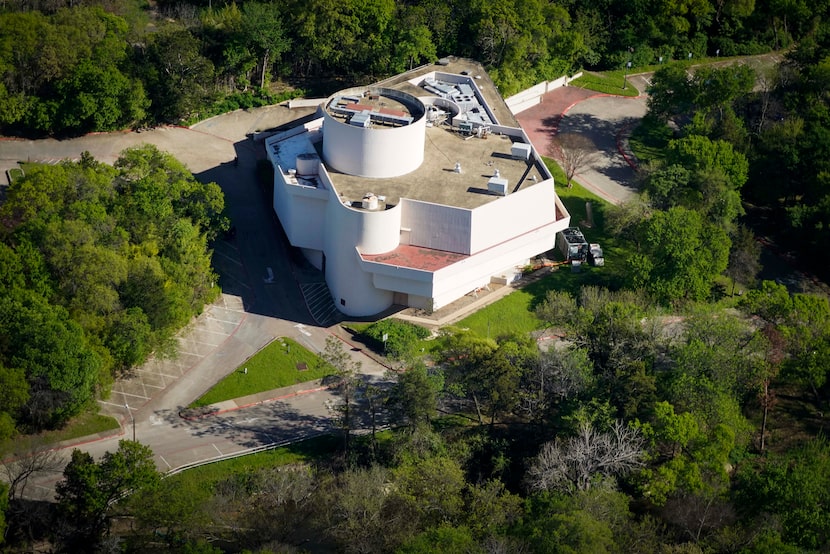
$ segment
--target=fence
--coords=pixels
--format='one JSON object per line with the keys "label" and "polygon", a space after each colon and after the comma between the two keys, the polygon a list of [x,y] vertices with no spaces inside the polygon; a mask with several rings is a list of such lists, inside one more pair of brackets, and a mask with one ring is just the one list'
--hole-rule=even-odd
{"label": "fence", "polygon": [[582,76],[582,71],[572,76],[564,76],[552,81],[542,82],[512,96],[504,100],[514,115],[541,103],[541,97],[545,94],[563,86],[567,86],[569,82]]}

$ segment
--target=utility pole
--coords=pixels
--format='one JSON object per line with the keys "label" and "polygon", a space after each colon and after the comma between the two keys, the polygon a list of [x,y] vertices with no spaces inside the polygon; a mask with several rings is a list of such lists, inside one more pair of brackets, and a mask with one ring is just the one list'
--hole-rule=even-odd
{"label": "utility pole", "polygon": [[626,64],[624,72],[623,89],[624,91],[627,87],[627,74],[630,70],[633,62],[629,61]]}
{"label": "utility pole", "polygon": [[135,420],[130,408],[127,402],[125,402],[125,407],[127,411],[130,416],[132,425],[132,439],[134,443],[136,440],[136,433]]}

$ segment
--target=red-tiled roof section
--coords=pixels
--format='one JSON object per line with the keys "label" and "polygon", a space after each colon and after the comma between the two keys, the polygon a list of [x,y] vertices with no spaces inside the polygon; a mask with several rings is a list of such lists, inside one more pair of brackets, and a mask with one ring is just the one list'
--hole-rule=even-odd
{"label": "red-tiled roof section", "polygon": [[377,108],[373,106],[356,103],[351,103],[344,106],[344,109],[360,112],[365,111],[375,111],[382,114],[395,116],[398,117],[404,117],[408,115],[405,111],[383,108]]}
{"label": "red-tiled roof section", "polygon": [[373,255],[361,254],[362,258],[367,261],[427,271],[436,271],[464,259],[470,256],[462,254],[408,245],[401,245],[389,252]]}

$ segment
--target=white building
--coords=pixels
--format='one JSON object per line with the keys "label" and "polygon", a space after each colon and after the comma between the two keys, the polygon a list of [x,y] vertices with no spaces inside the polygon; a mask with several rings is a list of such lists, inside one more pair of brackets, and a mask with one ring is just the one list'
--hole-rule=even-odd
{"label": "white building", "polygon": [[554,248],[556,233],[568,227],[571,219],[555,192],[553,179],[480,65],[465,59],[417,69],[378,84],[344,90],[328,98],[319,108],[319,118],[266,139],[266,150],[275,172],[273,206],[292,245],[301,248],[310,262],[323,271],[337,308],[349,316],[376,315],[394,304],[435,310],[495,280],[510,282],[519,276],[530,258]]}

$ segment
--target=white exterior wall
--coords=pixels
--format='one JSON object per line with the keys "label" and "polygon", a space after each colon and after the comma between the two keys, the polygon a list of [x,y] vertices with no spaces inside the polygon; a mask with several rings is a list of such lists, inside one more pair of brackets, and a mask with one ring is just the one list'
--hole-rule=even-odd
{"label": "white exterior wall", "polygon": [[437,271],[435,275],[434,306],[437,309],[474,290],[490,283],[492,276],[499,275],[525,265],[530,258],[554,247],[556,234],[565,226],[560,222],[556,222],[518,237],[457,263]]}
{"label": "white exterior wall", "polygon": [[355,316],[371,315],[382,311],[392,305],[393,291],[377,289],[373,284],[371,276],[363,271],[356,247],[364,244],[370,247],[381,247],[385,237],[367,236],[375,234],[390,234],[397,240],[400,216],[399,211],[394,209],[377,212],[369,212],[348,207],[337,201],[331,201],[327,203],[324,251],[326,258],[326,280],[337,308],[345,314]]}
{"label": "white exterior wall", "polygon": [[409,231],[409,245],[465,254],[469,254],[471,246],[471,230],[472,214],[471,210],[426,202],[407,199],[402,199],[401,203],[403,207],[401,223],[401,228]]}
{"label": "white exterior wall", "polygon": [[364,270],[372,275],[372,282],[376,288],[407,293],[410,297],[410,305],[417,304],[419,298],[432,299],[431,308],[438,309],[475,289],[489,284],[492,276],[513,272],[518,268],[526,264],[530,258],[555,247],[556,234],[569,225],[569,218],[549,224],[511,239],[480,253],[433,272],[395,266],[378,262],[362,262]]}
{"label": "white exterior wall", "polygon": [[561,87],[566,86],[569,82],[582,76],[583,72],[579,72],[572,76],[563,76],[555,80],[539,83],[506,99],[505,102],[514,115],[532,107],[537,104],[541,103],[541,97],[546,93]]}
{"label": "white exterior wall", "polygon": [[[321,250],[323,246],[323,231],[325,227],[324,217],[329,196],[328,190],[298,185],[288,184],[281,180],[279,173],[275,178],[273,205],[291,245],[303,248]],[[279,172],[279,167],[274,169]]]}
{"label": "white exterior wall", "polygon": [[424,160],[425,128],[426,118],[422,116],[408,125],[394,128],[370,126],[366,128],[351,125],[324,112],[324,123],[323,158],[328,166],[344,173],[352,175],[373,178],[389,178],[404,175],[418,168]]}
{"label": "white exterior wall", "polygon": [[[471,228],[471,252],[476,253],[499,244],[514,237],[554,222],[556,218],[555,195],[553,179],[530,186],[473,210]],[[516,184],[510,183],[511,190]]]}
{"label": "white exterior wall", "polygon": [[359,235],[354,245],[364,254],[381,254],[395,249],[399,245],[402,208],[399,204],[389,209],[376,211],[359,211],[360,217],[360,222],[358,230]]}

